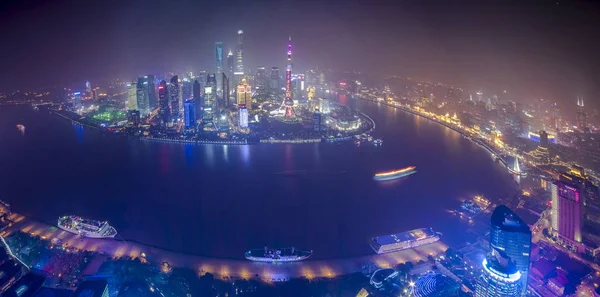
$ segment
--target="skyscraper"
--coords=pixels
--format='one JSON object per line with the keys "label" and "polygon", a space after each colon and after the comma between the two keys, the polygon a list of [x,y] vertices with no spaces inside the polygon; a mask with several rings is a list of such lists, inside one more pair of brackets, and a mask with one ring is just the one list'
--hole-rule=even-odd
{"label": "skyscraper", "polygon": [[269,86],[271,90],[275,90],[279,91],[281,87],[280,84],[280,80],[279,67],[272,67],[269,76]]}
{"label": "skyscraper", "polygon": [[237,93],[236,91],[237,99],[237,105],[240,106],[244,105],[248,110],[251,110],[252,102],[252,93],[251,86],[247,84],[246,79],[242,79],[241,83],[237,86]]}
{"label": "skyscraper", "polygon": [[193,84],[193,88],[192,93],[193,94],[192,98],[196,100],[198,100],[199,97],[200,99],[201,93],[201,88],[200,84],[198,80],[195,80]]}
{"label": "skyscraper", "polygon": [[587,126],[587,115],[585,111],[583,98],[578,97],[577,100],[577,107],[576,120],[577,128],[578,128],[583,131],[586,130]]}
{"label": "skyscraper", "polygon": [[237,35],[236,59],[235,72],[241,74],[242,76],[244,72],[243,57],[243,30],[238,30]]}
{"label": "skyscraper", "polygon": [[137,83],[136,87],[137,97],[137,105],[141,115],[143,116],[147,116],[150,112],[149,103],[149,98],[148,89],[147,85],[148,83],[145,77],[139,77]]}
{"label": "skyscraper", "polygon": [[81,92],[74,92],[73,95],[73,105],[75,110],[79,110],[81,107],[82,106],[81,101]]}
{"label": "skyscraper", "polygon": [[184,103],[185,101],[185,100],[193,98],[192,93],[192,87],[193,83],[192,82],[189,78],[186,77],[182,79],[181,88],[181,97],[183,100]]}
{"label": "skyscraper", "polygon": [[477,282],[475,293],[475,297],[510,297],[519,296],[523,290],[522,285],[523,281],[522,280],[523,277],[512,260],[501,251],[492,249],[492,252],[483,260],[482,265],[483,271]]}
{"label": "skyscraper", "polygon": [[313,114],[313,120],[312,122],[314,131],[320,131],[321,129],[321,114],[317,108]]}
{"label": "skyscraper", "polygon": [[223,99],[225,107],[229,107],[230,105],[230,87],[229,89],[230,83],[229,78],[224,74],[226,73],[222,73],[223,89]]}
{"label": "skyscraper", "polygon": [[553,232],[563,244],[567,245],[577,250],[583,249],[582,243],[582,233],[581,235],[583,213],[582,212],[583,195],[581,186],[565,180],[560,180],[555,182],[551,185],[552,201],[552,226]]}
{"label": "skyscraper", "polygon": [[239,122],[240,128],[248,128],[248,111],[245,105],[241,104],[239,108]]}
{"label": "skyscraper", "polygon": [[136,82],[132,82],[127,84],[127,110],[138,110],[137,99],[137,89]]}
{"label": "skyscraper", "polygon": [[157,107],[157,100],[155,83],[155,79],[154,75],[147,75],[145,78],[147,82],[148,94],[148,103],[149,113]]}
{"label": "skyscraper", "polygon": [[165,80],[162,80],[159,84],[158,90],[159,100],[159,111],[160,117],[163,123],[165,123],[169,122],[171,114],[169,102],[168,86]]}
{"label": "skyscraper", "polygon": [[292,96],[292,87],[291,83],[292,69],[292,60],[291,39],[291,35],[289,38],[288,50],[287,55],[288,55],[286,69],[286,74],[285,83],[286,87],[285,96],[282,106],[285,110],[285,118],[290,119],[295,118],[295,113],[293,107],[294,104]]}
{"label": "skyscraper", "polygon": [[169,95],[169,99],[171,114],[173,120],[177,119],[180,115],[180,89],[179,87],[178,76],[176,75],[172,77],[170,82],[168,91]]}
{"label": "skyscraper", "polygon": [[223,62],[223,42],[215,42],[215,73],[217,81],[217,92],[221,92],[222,90],[222,84]]}
{"label": "skyscraper", "polygon": [[268,85],[268,83],[266,71],[264,66],[257,66],[255,81],[255,86],[257,90],[264,90]]}
{"label": "skyscraper", "polygon": [[520,296],[525,296],[527,285],[528,275],[530,263],[531,241],[531,231],[525,222],[506,206],[500,204],[493,212],[491,218],[490,243],[490,248],[502,251],[511,261],[515,263],[516,269],[520,272],[523,277],[521,279],[522,283],[520,286],[522,290]]}
{"label": "skyscraper", "polygon": [[204,90],[203,116],[203,119],[207,121],[212,121],[217,108],[216,101],[216,77],[214,73],[207,75],[206,84]]}
{"label": "skyscraper", "polygon": [[[227,55],[227,66],[226,64],[227,70],[227,76],[230,80],[234,78],[235,66],[234,54],[233,53],[230,49]],[[230,89],[231,89],[232,85],[229,85]]]}
{"label": "skyscraper", "polygon": [[184,104],[184,120],[185,128],[187,129],[194,128],[196,124],[196,107],[195,100],[193,99],[187,99]]}
{"label": "skyscraper", "polygon": [[91,83],[88,81],[87,80],[85,84],[86,88],[86,92],[91,95],[92,91]]}

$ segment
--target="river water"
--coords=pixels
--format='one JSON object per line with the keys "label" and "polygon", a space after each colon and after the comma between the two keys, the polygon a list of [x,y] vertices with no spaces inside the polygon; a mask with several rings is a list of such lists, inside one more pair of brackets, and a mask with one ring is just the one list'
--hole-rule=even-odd
{"label": "river water", "polygon": [[[512,195],[516,189],[513,179],[500,164],[493,162],[488,153],[450,129],[396,109],[370,102],[352,100],[342,97],[341,102],[355,107],[373,118],[377,126],[373,135],[384,140],[383,146],[345,144],[267,144],[244,146],[203,145],[147,142],[83,128],[46,111],[35,111],[29,106],[0,106],[0,198],[9,201],[17,212],[54,225],[58,216],[70,214],[109,221],[119,232],[118,237],[184,253],[229,258],[242,258],[245,250],[252,248],[293,246],[314,251],[314,257],[322,259],[357,256],[372,253],[368,244],[371,237],[429,226],[443,233],[443,241],[452,245],[464,242],[466,225],[450,213],[467,196],[481,194],[492,199]],[[410,166],[417,166],[418,172],[404,179],[384,183],[371,180],[374,173]],[[22,135],[16,128],[17,123],[25,125],[27,130]]]}

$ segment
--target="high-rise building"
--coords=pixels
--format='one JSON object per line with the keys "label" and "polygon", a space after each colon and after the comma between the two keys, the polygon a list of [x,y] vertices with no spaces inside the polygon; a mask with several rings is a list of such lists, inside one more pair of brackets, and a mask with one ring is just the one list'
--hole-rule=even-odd
{"label": "high-rise building", "polygon": [[204,89],[206,86],[207,79],[208,75],[206,71],[200,71],[198,77],[197,75],[197,79],[200,85],[200,96],[204,96]]}
{"label": "high-rise building", "polygon": [[235,73],[240,73],[243,75],[244,71],[243,58],[243,30],[238,30],[237,35],[236,57]]}
{"label": "high-rise building", "polygon": [[241,83],[237,86],[237,93],[236,91],[237,99],[237,105],[240,106],[244,105],[248,110],[252,110],[252,91],[251,86],[247,84],[246,79],[242,79]]}
{"label": "high-rise building", "polygon": [[85,84],[86,88],[86,92],[89,94],[87,95],[91,95],[92,91],[91,83],[88,81],[87,80]]}
{"label": "high-rise building", "polygon": [[132,82],[127,84],[127,110],[131,111],[132,110],[138,110],[137,99],[137,87],[135,82]]}
{"label": "high-rise building", "polygon": [[81,100],[81,92],[74,92],[73,95],[73,105],[75,110],[79,110],[80,109],[82,105]]}
{"label": "high-rise building", "polygon": [[225,107],[229,107],[230,105],[230,87],[229,89],[230,83],[229,78],[224,74],[226,73],[222,73],[223,89],[223,99]]}
{"label": "high-rise building", "polygon": [[582,239],[582,222],[583,214],[582,210],[583,198],[583,194],[581,186],[573,182],[566,180],[558,180],[551,185],[552,201],[552,211],[551,215],[552,231],[563,244],[567,245],[576,250],[583,250]]}
{"label": "high-rise building", "polygon": [[241,104],[239,108],[239,122],[240,128],[248,128],[248,111],[245,105]]}
{"label": "high-rise building", "polygon": [[185,128],[188,129],[194,128],[196,124],[196,104],[194,99],[187,99],[184,104],[184,120]]}
{"label": "high-rise building", "polygon": [[261,90],[265,89],[268,85],[268,81],[266,71],[264,66],[257,66],[255,81],[255,87],[257,90]]}
{"label": "high-rise building", "polygon": [[203,114],[203,119],[207,121],[212,121],[217,108],[216,99],[216,77],[214,73],[207,75],[206,84],[204,90]]}
{"label": "high-rise building", "polygon": [[493,212],[491,218],[490,243],[490,248],[502,251],[511,261],[515,263],[516,269],[522,274],[521,294],[518,296],[525,296],[526,292],[529,268],[530,264],[531,242],[532,235],[528,226],[525,222],[506,206],[500,204]]}
{"label": "high-rise building", "polygon": [[197,100],[200,98],[201,94],[201,88],[200,84],[198,80],[195,80],[193,84],[193,88],[192,93],[194,99]]}
{"label": "high-rise building", "polygon": [[169,122],[171,114],[169,100],[168,88],[167,84],[165,80],[162,80],[159,84],[158,90],[159,104],[159,114],[161,119],[163,123],[165,123]]}
{"label": "high-rise building", "polygon": [[222,84],[223,62],[223,42],[215,42],[215,73],[217,81],[217,91],[218,93],[222,91]]}
{"label": "high-rise building", "polygon": [[523,290],[522,285],[523,282],[521,273],[516,267],[513,261],[509,258],[501,251],[493,249],[491,253],[483,260],[482,265],[483,270],[481,276],[478,278],[475,293],[475,297],[510,297],[519,296]]}
{"label": "high-rise building", "polygon": [[138,126],[140,122],[140,112],[137,110],[128,110],[128,123],[133,126]]}
{"label": "high-rise building", "polygon": [[313,114],[313,120],[312,122],[314,131],[320,131],[321,129],[321,114],[317,108]]}
{"label": "high-rise building", "polygon": [[587,115],[585,111],[584,102],[583,98],[577,98],[577,107],[576,120],[577,126],[580,130],[585,131],[587,127]]}
{"label": "high-rise building", "polygon": [[186,77],[182,79],[181,86],[181,97],[183,100],[184,103],[185,101],[185,100],[193,98],[192,93],[193,84],[192,80]]}
{"label": "high-rise building", "polygon": [[136,85],[137,93],[137,105],[141,115],[144,116],[150,114],[149,102],[148,83],[145,77],[139,77]]}
{"label": "high-rise building", "polygon": [[292,73],[292,56],[291,39],[291,35],[289,38],[288,49],[287,56],[288,54],[286,69],[285,86],[286,88],[284,100],[281,107],[285,109],[285,118],[290,119],[295,118],[295,112],[293,108],[294,103],[292,96],[292,87],[291,83]]}
{"label": "high-rise building", "polygon": [[148,104],[149,112],[150,112],[156,108],[158,104],[157,105],[157,100],[155,83],[155,79],[154,75],[146,75],[145,78],[147,82],[148,94]]}
{"label": "high-rise building", "polygon": [[177,75],[176,75],[172,77],[170,82],[168,91],[169,95],[169,102],[172,119],[175,120],[180,117],[180,91],[178,77]]}
{"label": "high-rise building", "polygon": [[269,76],[269,86],[271,90],[275,90],[280,91],[281,88],[280,81],[279,67],[272,67]]}
{"label": "high-rise building", "polygon": [[[227,66],[226,64],[227,70],[227,76],[230,80],[230,83],[233,81],[231,81],[234,77],[235,67],[235,61],[233,52],[230,49],[227,55],[226,62],[227,60]],[[233,85],[230,84],[230,86],[229,84],[230,91]]]}

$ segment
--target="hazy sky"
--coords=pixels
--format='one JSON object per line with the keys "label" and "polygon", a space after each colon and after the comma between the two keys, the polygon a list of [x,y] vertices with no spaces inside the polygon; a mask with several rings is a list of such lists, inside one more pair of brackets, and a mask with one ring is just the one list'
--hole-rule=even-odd
{"label": "hazy sky", "polygon": [[553,98],[560,101],[583,95],[591,101],[600,99],[600,8],[592,1],[529,1],[379,0],[352,1],[282,0],[261,1],[191,0],[101,0],[53,1],[1,0],[0,8],[0,68],[3,72],[0,89],[33,88],[38,86],[63,85],[112,77],[133,78],[139,74],[207,70],[214,69],[214,41],[225,41],[225,49],[234,48],[237,29],[244,29],[245,65],[253,70],[258,65],[284,67],[287,36],[292,34],[296,69],[302,70],[317,66],[339,70],[354,70],[372,73],[397,74],[437,80],[481,88],[487,91],[507,89],[523,96]]}

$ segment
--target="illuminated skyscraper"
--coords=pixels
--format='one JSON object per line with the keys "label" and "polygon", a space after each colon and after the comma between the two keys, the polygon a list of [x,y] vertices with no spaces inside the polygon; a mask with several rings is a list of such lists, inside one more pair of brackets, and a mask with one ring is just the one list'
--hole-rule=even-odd
{"label": "illuminated skyscraper", "polygon": [[525,296],[527,285],[528,275],[530,263],[531,243],[532,234],[529,228],[525,222],[506,206],[500,204],[493,212],[491,218],[490,241],[490,248],[502,251],[514,264],[523,277],[521,279],[522,282],[520,286],[522,290],[520,296]]}
{"label": "illuminated skyscraper", "polygon": [[312,122],[314,131],[320,131],[321,129],[321,119],[322,117],[320,112],[317,108],[313,114],[313,120]]}
{"label": "illuminated skyscraper", "polygon": [[243,30],[238,30],[237,35],[236,59],[235,72],[241,74],[242,76],[244,72],[243,57]]}
{"label": "illuminated skyscraper", "polygon": [[241,104],[239,108],[239,122],[240,128],[248,128],[248,111],[245,105]]}
{"label": "illuminated skyscraper", "polygon": [[85,84],[86,90],[86,92],[89,94],[93,93],[92,92],[91,83],[88,81],[87,80]]}
{"label": "illuminated skyscraper", "polygon": [[74,92],[73,95],[73,105],[75,110],[79,110],[81,107],[82,106],[81,101],[81,92]]}
{"label": "illuminated skyscraper", "polygon": [[281,88],[280,84],[280,80],[279,67],[272,67],[271,70],[269,77],[269,87],[273,90],[277,90],[278,92]]}
{"label": "illuminated skyscraper", "polygon": [[223,42],[215,42],[215,73],[217,81],[217,92],[221,92],[222,90],[222,84],[223,62]]}
{"label": "illuminated skyscraper", "polygon": [[132,82],[127,84],[127,110],[138,110],[137,99],[137,89],[136,82]]}
{"label": "illuminated skyscraper", "polygon": [[216,83],[217,85],[215,74],[207,74],[206,85],[204,91],[203,115],[203,119],[207,121],[212,121],[217,108],[216,103]]}
{"label": "illuminated skyscraper", "polygon": [[237,99],[237,105],[240,106],[244,106],[249,110],[253,109],[252,108],[252,91],[251,86],[247,84],[246,79],[242,79],[241,83],[237,86],[237,93],[236,91]]}
{"label": "illuminated skyscraper", "polygon": [[551,185],[552,201],[552,230],[558,237],[559,241],[577,250],[583,249],[581,232],[583,215],[582,211],[583,197],[582,189],[579,184],[566,180],[560,180],[555,182]]}
{"label": "illuminated skyscraper", "polygon": [[223,99],[225,107],[229,107],[230,105],[230,87],[229,89],[230,83],[229,78],[224,74],[226,73],[222,73],[223,89]]}
{"label": "illuminated skyscraper", "polygon": [[234,79],[235,65],[235,61],[233,52],[230,49],[229,51],[226,58],[227,66],[226,64],[227,70],[227,76],[230,80],[230,83],[229,87],[231,91],[231,89],[233,85],[231,84],[232,82],[231,80]]}
{"label": "illuminated skyscraper", "polygon": [[142,116],[147,116],[150,112],[149,105],[149,101],[148,89],[147,85],[148,83],[145,77],[139,77],[136,85],[137,99],[137,106],[139,111]]}
{"label": "illuminated skyscraper", "polygon": [[170,82],[168,91],[169,95],[169,102],[171,113],[172,119],[174,120],[180,117],[180,89],[179,85],[178,76],[176,75],[172,77]]}
{"label": "illuminated skyscraper", "polygon": [[257,66],[256,74],[255,79],[255,85],[256,89],[261,90],[265,89],[267,87],[268,83],[266,71],[264,66]]}
{"label": "illuminated skyscraper", "polygon": [[184,103],[185,101],[185,100],[193,98],[192,93],[193,82],[188,78],[186,77],[182,79],[181,86],[181,97],[183,100]]}
{"label": "illuminated skyscraper", "polygon": [[163,123],[165,123],[169,122],[171,114],[169,100],[168,88],[167,84],[165,80],[162,80],[159,84],[158,90],[159,104],[159,114],[161,119]]}
{"label": "illuminated skyscraper", "polygon": [[576,118],[577,128],[583,131],[585,131],[587,127],[587,115],[585,111],[583,98],[577,98],[577,109]]}
{"label": "illuminated skyscraper", "polygon": [[185,128],[187,129],[194,128],[196,124],[196,107],[195,100],[193,99],[187,99],[184,104],[184,120]]}
{"label": "illuminated skyscraper", "polygon": [[477,282],[475,293],[475,297],[509,297],[520,296],[523,289],[522,286],[523,281],[521,273],[516,267],[515,263],[501,251],[493,249],[491,253],[483,260],[482,265],[483,271]]}
{"label": "illuminated skyscraper", "polygon": [[148,103],[149,113],[157,107],[157,100],[155,83],[155,79],[154,75],[147,75],[145,78],[147,82],[148,94]]}
{"label": "illuminated skyscraper", "polygon": [[286,69],[285,85],[286,87],[285,96],[284,100],[282,104],[282,108],[285,108],[285,118],[290,119],[295,118],[295,113],[293,107],[294,104],[292,96],[292,87],[291,83],[292,69],[292,58],[291,39],[291,35],[289,38],[288,50],[287,55],[288,55]]}

